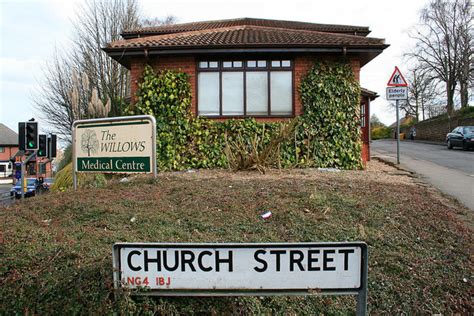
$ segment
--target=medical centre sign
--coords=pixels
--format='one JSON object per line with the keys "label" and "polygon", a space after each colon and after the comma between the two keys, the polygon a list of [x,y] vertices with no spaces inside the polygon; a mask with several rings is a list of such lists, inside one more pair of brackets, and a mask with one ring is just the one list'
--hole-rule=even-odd
{"label": "medical centre sign", "polygon": [[125,173],[153,173],[155,168],[156,138],[155,134],[156,126],[154,118],[150,116],[133,116],[129,117],[122,117],[76,121],[73,126],[73,137],[75,172]]}

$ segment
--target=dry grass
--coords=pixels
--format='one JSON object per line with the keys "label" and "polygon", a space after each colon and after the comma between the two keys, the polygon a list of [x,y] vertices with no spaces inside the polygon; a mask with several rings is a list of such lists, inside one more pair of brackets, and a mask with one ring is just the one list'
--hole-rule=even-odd
{"label": "dry grass", "polygon": [[[265,144],[264,139],[264,135],[255,134],[248,144],[246,138],[238,135],[235,141],[231,141],[226,138],[226,145],[224,149],[225,154],[229,163],[229,168],[235,171],[242,170],[257,170],[261,173],[265,173],[268,168],[273,167],[281,168],[280,161],[280,148],[281,144],[290,139],[294,132],[297,123],[297,119],[294,119],[287,123],[281,124],[278,132],[269,142]],[[265,133],[265,128],[262,132]]]}
{"label": "dry grass", "polygon": [[[204,314],[266,314],[270,313],[293,314],[345,314],[354,312],[354,299],[350,297],[182,298],[132,299],[124,292],[117,301],[112,299],[111,245],[117,241],[182,242],[269,242],[365,240],[369,246],[369,311],[375,314],[473,313],[472,299],[472,233],[456,215],[468,213],[461,205],[400,171],[377,162],[372,162],[365,171],[345,171],[337,173],[326,173],[315,170],[269,170],[263,175],[255,172],[210,171],[163,173],[157,178],[137,177],[127,184],[116,183],[102,189],[83,189],[77,193],[59,192],[25,201],[0,211],[0,219],[4,241],[0,248],[0,310],[6,313],[69,314],[73,313],[102,314],[118,311],[123,313]],[[270,221],[262,221],[258,215],[269,210],[274,213]]]}

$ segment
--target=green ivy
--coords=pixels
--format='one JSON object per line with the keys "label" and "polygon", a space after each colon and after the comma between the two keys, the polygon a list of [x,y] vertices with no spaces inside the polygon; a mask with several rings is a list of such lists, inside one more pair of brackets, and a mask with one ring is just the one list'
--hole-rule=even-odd
{"label": "green ivy", "polygon": [[361,158],[360,123],[359,117],[360,95],[360,84],[355,80],[350,64],[343,62],[317,62],[302,81],[299,88],[304,111],[295,147],[302,162],[306,163],[312,166],[325,167],[335,167],[345,169],[357,169],[362,167]]}
{"label": "green ivy", "polygon": [[[190,110],[191,104],[191,91],[188,74],[168,70],[155,73],[150,66],[146,66],[137,96],[137,103],[128,108],[127,113],[131,115],[142,114],[154,115],[157,123],[157,164],[159,170],[181,170],[191,168],[222,168],[227,166],[227,160],[224,151],[226,137],[231,140],[238,136],[250,142],[256,135],[267,144],[278,131],[279,123],[259,123],[254,119],[215,121],[193,115]],[[361,167],[360,152],[360,139],[358,111],[360,90],[357,82],[354,78],[350,66],[344,63],[316,63],[299,86],[305,111],[298,121],[294,138],[280,148],[281,163],[283,167],[333,167],[352,169]]]}

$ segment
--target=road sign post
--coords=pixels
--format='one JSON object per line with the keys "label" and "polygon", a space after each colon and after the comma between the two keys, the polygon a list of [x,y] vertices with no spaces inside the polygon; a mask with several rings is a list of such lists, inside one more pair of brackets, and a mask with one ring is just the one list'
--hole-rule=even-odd
{"label": "road sign post", "polygon": [[397,164],[400,164],[400,128],[399,109],[399,101],[397,98],[396,103],[396,120],[397,126],[396,124],[397,132]]}
{"label": "road sign post", "polygon": [[397,150],[397,164],[400,164],[400,129],[399,106],[399,100],[406,100],[408,97],[408,85],[405,79],[399,69],[396,67],[390,78],[387,84],[387,100],[395,100],[396,104],[396,128]]}

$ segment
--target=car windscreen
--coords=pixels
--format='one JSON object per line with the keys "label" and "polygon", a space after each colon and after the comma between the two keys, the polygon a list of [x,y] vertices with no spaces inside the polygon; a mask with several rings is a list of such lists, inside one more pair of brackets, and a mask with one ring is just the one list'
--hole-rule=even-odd
{"label": "car windscreen", "polygon": [[27,179],[27,185],[30,186],[35,185],[36,183],[36,179]]}

